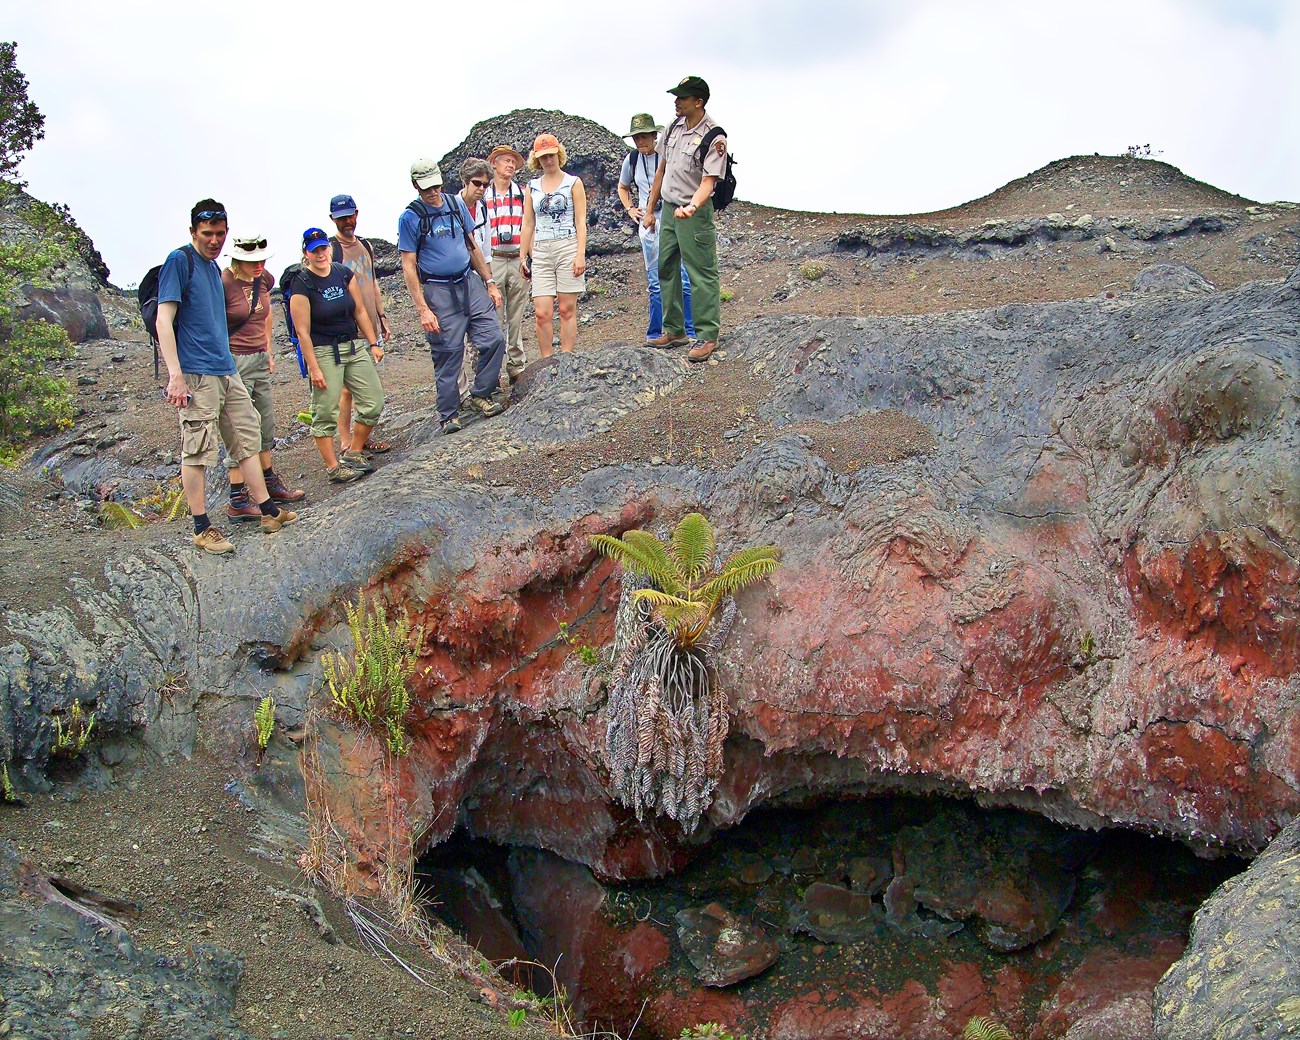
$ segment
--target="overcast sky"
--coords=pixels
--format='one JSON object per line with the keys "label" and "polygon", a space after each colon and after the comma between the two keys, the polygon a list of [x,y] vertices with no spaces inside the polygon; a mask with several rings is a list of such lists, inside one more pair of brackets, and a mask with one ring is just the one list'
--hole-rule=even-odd
{"label": "overcast sky", "polygon": [[[1287,0],[904,0],[831,3],[809,0],[519,3],[487,0],[482,4],[357,3],[205,5],[122,0],[47,0],[42,4],[7,1],[0,38],[15,40],[32,99],[46,116],[46,134],[21,167],[33,195],[68,205],[104,255],[116,284],[126,286],[186,239],[189,206],[208,194],[228,205],[232,233],[265,233],[272,239],[274,272],[296,259],[301,229],[327,223],[328,197],[350,191],[360,204],[359,233],[394,239],[397,216],[410,197],[408,164],[419,155],[442,156],[479,120],[522,107],[562,109],[624,133],[632,113],[649,109],[662,123],[672,112],[666,89],[688,73],[704,76],[714,93],[708,110],[728,129],[743,199],[795,209],[911,214],[961,204],[1058,158],[1147,144],[1190,176],[1260,201],[1300,200],[1300,3]],[[519,28],[516,40],[496,42],[504,17]]]}

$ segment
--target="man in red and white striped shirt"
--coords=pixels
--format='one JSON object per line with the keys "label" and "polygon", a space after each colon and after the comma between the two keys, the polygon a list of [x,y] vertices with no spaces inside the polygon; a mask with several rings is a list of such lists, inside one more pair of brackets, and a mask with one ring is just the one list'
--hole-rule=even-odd
{"label": "man in red and white striped shirt", "polygon": [[511,383],[515,381],[528,363],[523,346],[523,313],[529,294],[529,287],[520,270],[520,247],[523,218],[524,192],[513,180],[513,175],[523,163],[523,156],[509,145],[499,145],[490,152],[488,159],[494,173],[493,182],[484,193],[483,202],[488,214],[489,248],[491,270],[504,299],[504,305],[498,309],[498,318],[507,346],[505,370]]}

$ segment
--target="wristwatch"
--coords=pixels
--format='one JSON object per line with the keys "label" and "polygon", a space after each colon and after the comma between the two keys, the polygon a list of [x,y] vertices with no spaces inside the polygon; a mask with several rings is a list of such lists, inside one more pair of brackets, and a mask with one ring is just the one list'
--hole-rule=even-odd
{"label": "wristwatch", "polygon": [[495,278],[490,278],[486,280],[486,285],[492,285],[497,284]]}

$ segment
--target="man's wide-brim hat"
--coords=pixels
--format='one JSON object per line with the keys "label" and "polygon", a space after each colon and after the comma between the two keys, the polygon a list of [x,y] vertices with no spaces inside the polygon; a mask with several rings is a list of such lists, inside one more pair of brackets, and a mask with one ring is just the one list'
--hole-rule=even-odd
{"label": "man's wide-brim hat", "polygon": [[230,247],[230,258],[250,263],[265,260],[274,255],[269,248],[265,236],[259,235],[243,236],[233,238]]}
{"label": "man's wide-brim hat", "polygon": [[623,137],[627,139],[643,133],[658,133],[663,131],[664,127],[655,123],[653,116],[648,113],[638,113],[632,117],[629,130]]}
{"label": "man's wide-brim hat", "polygon": [[493,163],[497,158],[508,155],[515,157],[518,163],[522,164],[525,160],[523,155],[511,146],[507,145],[498,145],[492,149],[487,158],[488,163]]}
{"label": "man's wide-brim hat", "polygon": [[710,91],[707,83],[699,76],[685,76],[676,86],[669,88],[667,92],[678,97],[691,97],[706,100],[710,97]]}

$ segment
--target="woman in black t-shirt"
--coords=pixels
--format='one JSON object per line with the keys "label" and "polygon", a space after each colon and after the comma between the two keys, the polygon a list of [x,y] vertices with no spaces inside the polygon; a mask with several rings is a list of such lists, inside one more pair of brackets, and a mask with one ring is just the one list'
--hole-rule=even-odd
{"label": "woman in black t-shirt", "polygon": [[[384,407],[384,393],[375,365],[384,357],[352,271],[332,261],[328,235],[320,228],[309,228],[303,235],[303,263],[290,290],[290,308],[312,389],[312,433],[332,483],[353,481],[374,469],[364,452],[365,443]],[[336,434],[340,395],[344,385],[352,393],[356,415],[350,445],[343,445],[341,458],[335,455],[333,438]]]}

